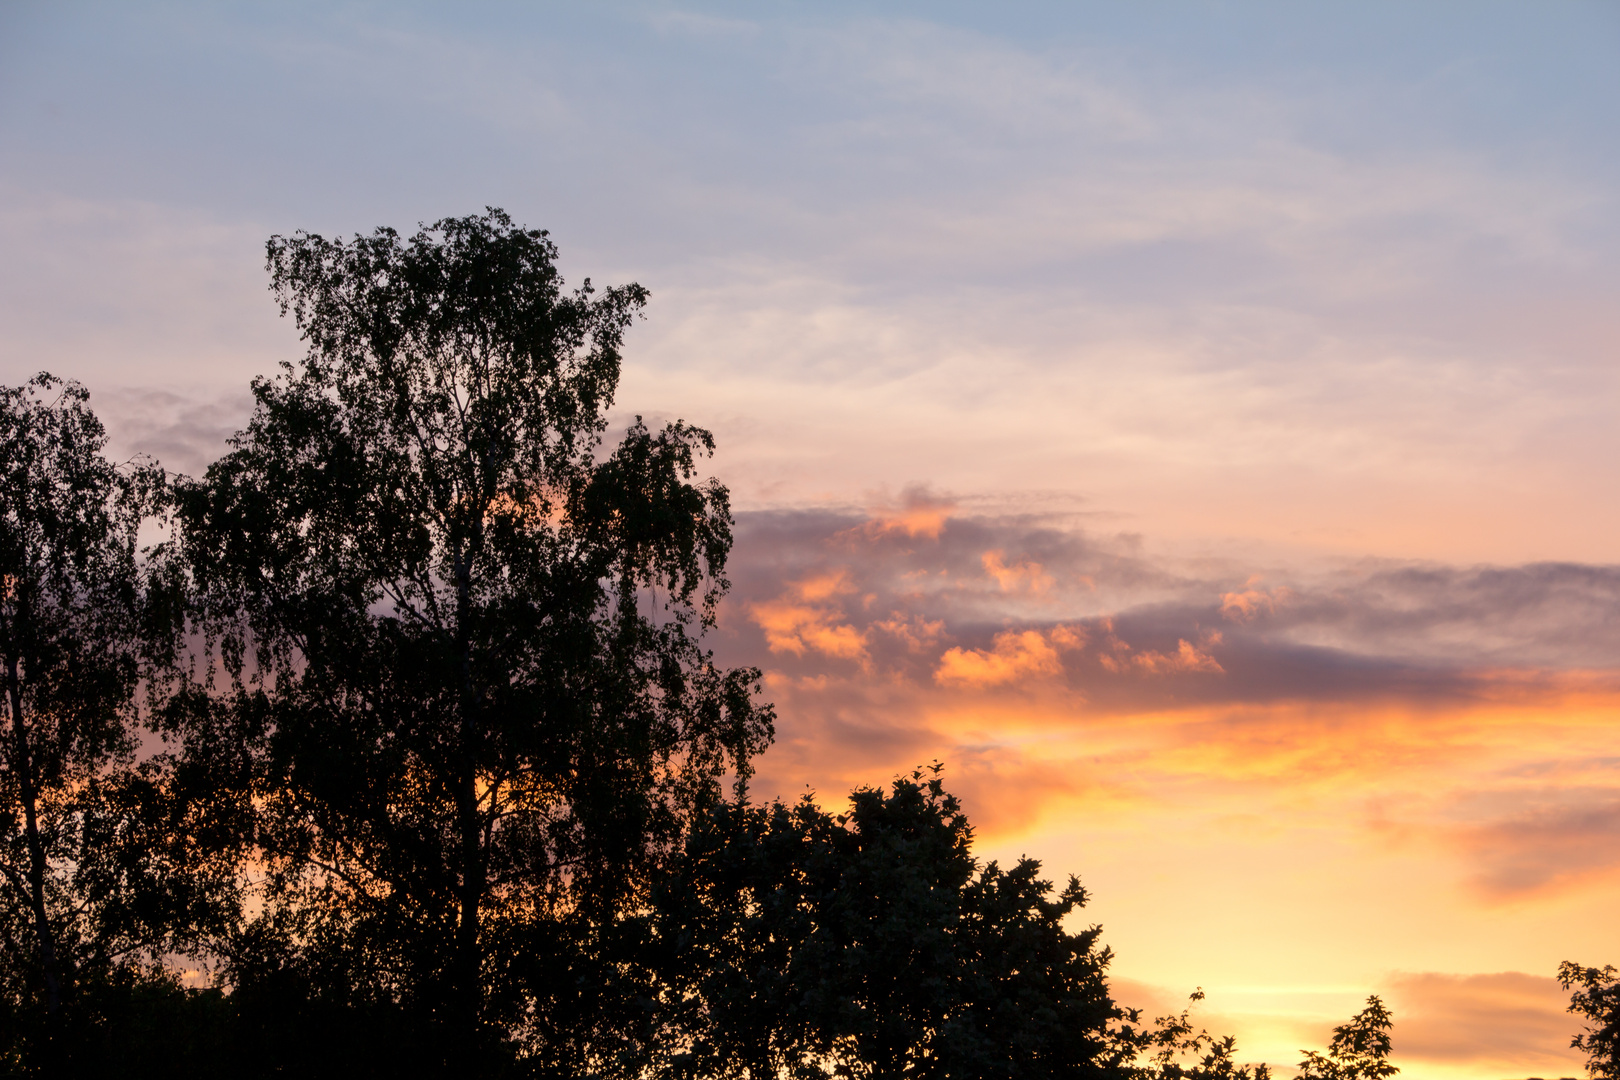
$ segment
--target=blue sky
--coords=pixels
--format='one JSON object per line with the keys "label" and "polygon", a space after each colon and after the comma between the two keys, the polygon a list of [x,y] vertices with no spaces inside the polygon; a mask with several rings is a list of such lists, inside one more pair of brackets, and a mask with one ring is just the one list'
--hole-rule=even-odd
{"label": "blue sky", "polygon": [[[264,300],[256,247],[270,231],[365,231],[498,205],[557,236],[571,274],[648,284],[655,299],[620,401],[626,410],[703,416],[730,450],[738,499],[750,504],[847,502],[919,482],[971,497],[1057,491],[1148,532],[1394,555],[1450,555],[1457,531],[1438,522],[1400,523],[1434,500],[1482,537],[1496,501],[1519,499],[1563,526],[1560,540],[1516,526],[1466,552],[1480,558],[1594,557],[1615,521],[1582,516],[1613,477],[1605,407],[1613,399],[1616,149],[1616,11],[1606,4],[1100,5],[595,5],[68,5],[9,6],[0,51],[0,122],[5,128],[5,370],[23,372],[54,356],[108,389],[157,386],[210,402],[286,353],[290,335]],[[1259,499],[1212,497],[1211,461]],[[1271,509],[1304,500],[1312,525],[1289,525]]]}

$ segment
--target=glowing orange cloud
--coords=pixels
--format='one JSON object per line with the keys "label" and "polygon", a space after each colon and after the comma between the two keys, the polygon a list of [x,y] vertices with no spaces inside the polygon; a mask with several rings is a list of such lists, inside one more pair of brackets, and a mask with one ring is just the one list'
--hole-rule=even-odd
{"label": "glowing orange cloud", "polygon": [[1040,595],[1048,592],[1054,583],[1052,578],[1044,572],[1040,564],[1030,560],[1011,565],[1006,564],[1003,551],[991,550],[983,553],[981,560],[986,571],[997,583],[1002,592]]}
{"label": "glowing orange cloud", "polygon": [[995,636],[991,650],[972,650],[954,647],[944,652],[933,679],[942,686],[961,688],[987,688],[1006,684],[1020,679],[1055,675],[1063,670],[1058,648],[1078,648],[1084,644],[1084,631],[1060,625],[1044,637],[1039,631],[1004,632]]}
{"label": "glowing orange cloud", "polygon": [[1055,814],[1153,814],[1179,804],[1199,814],[1232,814],[1271,829],[1349,824],[1382,850],[1421,848],[1443,856],[1451,881],[1488,903],[1583,890],[1620,871],[1620,777],[1611,760],[1620,686],[1579,676],[1527,681],[1508,675],[1484,677],[1454,698],[1424,702],[1394,697],[1356,702],[1290,700],[1153,706],[1091,701],[1062,679],[1064,651],[1082,646],[1084,636],[1065,626],[1049,631],[1004,631],[989,649],[949,648],[921,683],[891,671],[882,681],[857,672],[831,678],[780,677],[771,683],[784,723],[760,781],[791,793],[809,780],[826,791],[882,779],[922,761],[943,758],[973,801],[969,811],[999,829],[1024,827]]}
{"label": "glowing orange cloud", "polygon": [[[1132,663],[1146,671],[1154,673],[1167,672],[1193,672],[1224,673],[1224,668],[1208,653],[1184,639],[1179,639],[1177,653],[1169,654],[1153,651],[1139,653],[1132,658]],[[1222,636],[1217,632],[1213,632],[1205,637],[1205,645],[1219,644]]]}
{"label": "glowing orange cloud", "polygon": [[1132,647],[1115,634],[1112,619],[1105,619],[1102,623],[1105,635],[1097,660],[1103,668],[1117,674],[1134,667],[1151,674],[1196,672],[1223,674],[1225,668],[1204,648],[1221,644],[1222,636],[1217,630],[1204,635],[1200,647],[1184,639],[1178,639],[1178,648],[1173,654],[1150,650],[1127,656]]}
{"label": "glowing orange cloud", "polygon": [[966,688],[985,688],[1004,684],[1023,678],[1056,674],[1061,671],[1061,661],[1056,651],[1037,630],[1018,632],[1006,632],[995,636],[993,650],[968,650],[957,647],[948,650],[942,658],[933,678],[942,685]]}
{"label": "glowing orange cloud", "polygon": [[937,540],[957,508],[954,502],[937,498],[923,489],[910,489],[905,494],[899,507],[878,507],[871,510],[869,520],[863,525],[847,531],[846,535],[855,534],[871,539],[889,536],[899,536]]}
{"label": "glowing orange cloud", "polygon": [[866,633],[838,620],[840,614],[836,608],[822,603],[838,595],[853,592],[847,573],[841,570],[807,578],[789,585],[788,589],[776,599],[749,605],[749,614],[764,632],[768,648],[774,653],[790,653],[800,657],[810,650],[841,659],[864,659],[866,655]]}
{"label": "glowing orange cloud", "polygon": [[1292,591],[1286,587],[1280,587],[1274,590],[1266,591],[1255,588],[1261,579],[1257,576],[1250,578],[1244,590],[1222,593],[1221,614],[1231,620],[1242,622],[1251,620],[1261,613],[1272,613],[1292,597]]}

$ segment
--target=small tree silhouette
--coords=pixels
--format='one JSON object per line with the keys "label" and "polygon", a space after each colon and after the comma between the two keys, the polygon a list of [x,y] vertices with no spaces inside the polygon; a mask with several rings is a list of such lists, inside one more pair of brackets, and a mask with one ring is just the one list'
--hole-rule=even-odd
{"label": "small tree silhouette", "polygon": [[1375,994],[1367,998],[1367,1006],[1347,1024],[1336,1027],[1326,1056],[1314,1051],[1307,1051],[1296,1080],[1384,1080],[1397,1074],[1400,1069],[1387,1061],[1391,1048],[1390,1029],[1393,1023],[1391,1014]]}
{"label": "small tree silhouette", "polygon": [[1620,1077],[1620,971],[1613,967],[1590,968],[1566,961],[1560,965],[1557,977],[1565,990],[1575,989],[1568,1010],[1591,1021],[1584,1033],[1575,1035],[1570,1046],[1587,1053],[1587,1071],[1596,1080],[1613,1080]]}

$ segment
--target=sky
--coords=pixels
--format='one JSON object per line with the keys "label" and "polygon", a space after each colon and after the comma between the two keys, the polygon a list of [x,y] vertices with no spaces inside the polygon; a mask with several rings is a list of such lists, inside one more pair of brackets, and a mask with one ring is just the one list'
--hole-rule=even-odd
{"label": "sky", "polygon": [[1121,998],[1166,1013],[1202,986],[1201,1023],[1238,1035],[1241,1058],[1291,1065],[1376,992],[1395,1009],[1395,1059],[1409,1078],[1574,1076],[1556,964],[1620,962],[1620,369],[1620,8],[1608,3],[1208,3],[8,4],[0,7],[0,380],[13,384],[42,369],[85,382],[117,448],[197,473],[247,418],[247,381],[302,353],[268,295],[263,243],[273,233],[347,234],[500,208],[557,240],[565,276],[649,287],[648,319],[632,329],[614,419],[685,420],[711,428],[739,519],[730,595],[712,644],[724,662],[761,666],[780,721],[754,792],[825,801],[937,759],[966,802],[984,859],[1030,855],[1087,885]]}

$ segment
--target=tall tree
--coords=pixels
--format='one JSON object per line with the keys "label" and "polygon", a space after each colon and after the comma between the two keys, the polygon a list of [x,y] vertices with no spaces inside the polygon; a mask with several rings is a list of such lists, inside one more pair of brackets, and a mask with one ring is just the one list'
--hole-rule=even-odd
{"label": "tall tree", "polygon": [[673,847],[690,811],[769,742],[772,715],[756,701],[757,671],[719,669],[700,642],[724,590],[732,521],[725,487],[696,479],[697,458],[713,449],[709,433],[677,422],[654,434],[637,421],[609,454],[601,450],[626,327],[647,299],[641,286],[564,291],[552,241],[497,211],[439,222],[404,240],[389,228],[345,242],[302,233],[268,242],[272,290],[309,345],[303,362],[254,385],[255,415],[204,479],[177,486],[185,549],[210,649],[172,714],[177,727],[207,727],[194,741],[224,753],[245,746],[263,910],[232,947],[241,977],[289,956],[358,999],[399,1003],[429,1021],[444,1054],[518,1053],[559,1072],[609,1071],[635,1059],[646,1017],[612,985],[634,977],[616,953],[653,870]]}
{"label": "tall tree", "polygon": [[137,950],[163,947],[165,915],[132,894],[132,885],[161,871],[162,846],[137,852],[135,833],[147,839],[158,792],[153,771],[136,764],[135,690],[141,669],[144,604],[136,533],[162,486],[162,471],[148,464],[114,465],[104,457],[106,437],[82,387],[41,373],[22,387],[0,387],[0,697],[4,728],[0,743],[0,946],[7,1005],[28,1012],[27,1002],[38,1001],[49,1018],[47,1038],[62,1039],[61,1018],[87,965],[102,969]]}

